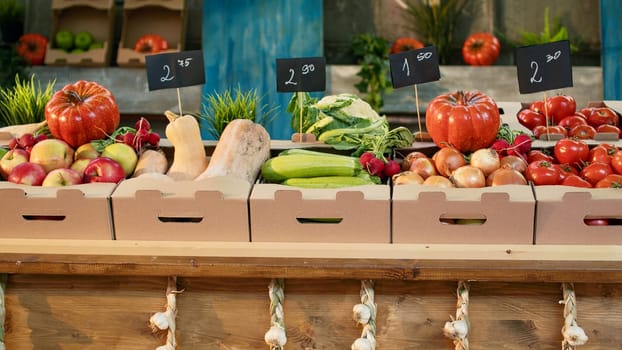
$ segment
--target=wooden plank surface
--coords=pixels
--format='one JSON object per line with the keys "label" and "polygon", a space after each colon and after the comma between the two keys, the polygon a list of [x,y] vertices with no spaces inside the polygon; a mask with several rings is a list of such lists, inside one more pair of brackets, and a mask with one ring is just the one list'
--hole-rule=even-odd
{"label": "wooden plank surface", "polygon": [[622,246],[445,245],[373,244],[316,244],[274,243],[104,241],[48,240],[7,240],[0,243],[0,272],[27,274],[59,274],[157,276],[271,278],[275,277],[316,279],[333,278],[419,280],[457,280],[461,279],[480,280],[549,282],[622,282]]}
{"label": "wooden plank surface", "polygon": [[[126,350],[153,349],[164,343],[164,333],[151,333],[147,321],[152,313],[164,309],[166,277],[128,276],[9,275],[7,294],[6,349],[122,349]],[[180,349],[267,349],[262,337],[269,327],[268,278],[205,278],[189,277],[178,279],[179,288],[184,290],[178,297],[177,338]],[[563,306],[557,302],[563,297],[559,283],[487,282],[472,281],[469,308],[471,324],[470,349],[560,349]],[[389,350],[406,349],[454,349],[452,342],[441,334],[443,325],[455,311],[457,283],[450,281],[418,281],[378,280],[374,288],[377,307],[377,334],[378,348]],[[352,320],[352,307],[359,302],[360,281],[353,279],[303,279],[285,279],[283,308],[289,349],[347,349],[361,333],[361,327]],[[590,339],[581,350],[619,349],[622,339],[618,326],[622,321],[622,284],[575,284],[579,327],[583,327]]]}

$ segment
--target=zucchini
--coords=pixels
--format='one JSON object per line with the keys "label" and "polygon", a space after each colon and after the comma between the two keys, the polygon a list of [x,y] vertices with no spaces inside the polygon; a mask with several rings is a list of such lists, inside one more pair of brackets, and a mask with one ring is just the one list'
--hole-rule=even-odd
{"label": "zucchini", "polygon": [[337,157],[334,155],[323,155],[325,156],[302,154],[293,154],[289,155],[280,155],[267,160],[262,166],[261,171],[263,179],[267,182],[281,183],[283,181],[290,178],[305,178],[325,176],[356,176],[361,172],[362,168],[358,160],[353,157]]}
{"label": "zucchini", "polygon": [[357,186],[376,184],[368,177],[354,176],[321,176],[323,177],[301,178],[290,178],[282,182],[281,184],[291,186],[306,188],[329,188],[327,189]]}
{"label": "zucchini", "polygon": [[349,159],[358,159],[355,157],[344,155],[333,153],[322,152],[308,149],[300,148],[291,148],[282,151],[278,154],[279,156],[286,155],[293,155],[297,154],[308,155],[313,155],[323,157],[328,157],[328,156],[344,158]]}

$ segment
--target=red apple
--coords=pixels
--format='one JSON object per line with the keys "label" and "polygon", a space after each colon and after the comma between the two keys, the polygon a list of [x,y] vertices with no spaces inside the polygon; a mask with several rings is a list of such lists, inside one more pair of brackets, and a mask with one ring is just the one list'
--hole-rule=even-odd
{"label": "red apple", "polygon": [[58,139],[45,139],[35,144],[30,152],[30,161],[41,165],[48,172],[54,169],[61,168],[69,168],[73,161],[74,150],[65,141]]}
{"label": "red apple", "polygon": [[45,177],[41,185],[45,187],[57,187],[64,186],[82,184],[82,178],[81,174],[74,170],[67,168],[58,168],[50,171]]}
{"label": "red apple", "polygon": [[19,164],[24,163],[29,161],[29,152],[23,149],[16,148],[8,151],[0,160],[0,174],[4,180],[8,179],[9,174],[13,168]]}
{"label": "red apple", "polygon": [[91,160],[84,170],[83,182],[86,183],[98,182],[117,183],[125,178],[125,172],[122,166],[116,161],[112,159],[104,157],[101,157],[96,159]]}
{"label": "red apple", "polygon": [[20,164],[19,164],[13,168],[8,177],[8,181],[19,184],[34,186],[40,186],[46,176],[46,172],[42,166],[38,164],[30,162],[25,162]]}

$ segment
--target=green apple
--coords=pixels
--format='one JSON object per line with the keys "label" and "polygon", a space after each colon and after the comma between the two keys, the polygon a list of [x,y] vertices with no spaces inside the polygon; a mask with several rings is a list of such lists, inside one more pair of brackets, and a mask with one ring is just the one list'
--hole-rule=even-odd
{"label": "green apple", "polygon": [[81,158],[76,160],[71,164],[70,169],[74,170],[79,173],[81,177],[83,177],[85,169],[92,159],[88,158]]}
{"label": "green apple", "polygon": [[136,152],[133,147],[123,143],[118,142],[109,145],[105,147],[101,154],[101,157],[111,158],[119,163],[122,167],[125,173],[126,177],[130,177],[132,175],[138,161],[138,157]]}
{"label": "green apple", "polygon": [[9,149],[4,147],[0,147],[0,160],[9,150]]}
{"label": "green apple", "polygon": [[104,46],[103,42],[94,42],[90,45],[89,50],[96,49],[100,49],[104,47]]}
{"label": "green apple", "polygon": [[75,48],[70,51],[71,54],[80,54],[85,52],[86,51],[80,48]]}
{"label": "green apple", "polygon": [[81,31],[76,34],[74,38],[74,47],[87,51],[91,45],[94,41],[93,35],[90,32],[86,31]]}
{"label": "green apple", "polygon": [[74,43],[74,36],[72,32],[68,30],[61,30],[56,33],[56,34],[54,38],[55,47],[66,51],[70,51],[73,47]]}

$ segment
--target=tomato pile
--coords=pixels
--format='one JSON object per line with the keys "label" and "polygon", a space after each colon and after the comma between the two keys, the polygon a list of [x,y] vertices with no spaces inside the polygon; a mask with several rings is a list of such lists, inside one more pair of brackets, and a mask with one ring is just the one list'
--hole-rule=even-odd
{"label": "tomato pile", "polygon": [[603,106],[596,107],[594,106],[585,107],[578,110],[575,99],[569,95],[559,95],[546,98],[546,101],[541,100],[531,103],[529,107],[518,112],[517,117],[520,124],[531,130],[535,138],[539,138],[544,134],[560,134],[565,137],[570,137],[582,139],[593,139],[597,133],[611,133],[616,134],[618,138],[622,137],[622,133],[618,114],[610,108]]}

